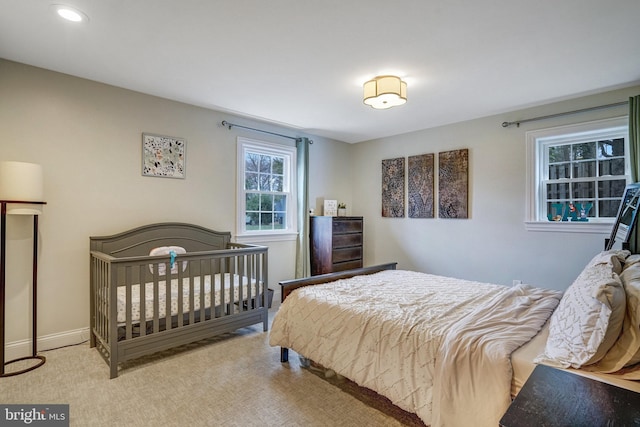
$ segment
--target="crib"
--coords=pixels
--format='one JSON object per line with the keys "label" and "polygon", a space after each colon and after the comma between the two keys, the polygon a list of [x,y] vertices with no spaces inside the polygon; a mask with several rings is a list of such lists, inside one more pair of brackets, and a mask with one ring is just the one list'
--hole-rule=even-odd
{"label": "crib", "polygon": [[262,322],[264,331],[268,331],[268,309],[273,293],[268,288],[268,247],[230,242],[231,234],[184,223],[158,223],[144,226],[110,236],[90,237],[90,346],[97,349],[110,368],[110,378],[118,377],[118,365],[128,360],[232,331]]}

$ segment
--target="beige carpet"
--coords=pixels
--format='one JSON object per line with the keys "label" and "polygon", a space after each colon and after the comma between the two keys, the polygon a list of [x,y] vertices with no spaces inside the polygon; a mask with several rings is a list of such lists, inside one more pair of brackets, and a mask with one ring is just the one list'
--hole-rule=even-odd
{"label": "beige carpet", "polygon": [[110,380],[108,367],[96,351],[86,344],[43,352],[48,360],[42,367],[22,375],[0,379],[0,403],[39,404],[63,403],[70,405],[71,426],[376,426],[402,426],[402,422],[368,405],[301,367],[293,351],[288,365],[279,363],[279,349],[268,346],[268,333],[263,333],[261,324],[230,334],[132,361],[124,366],[117,379]]}

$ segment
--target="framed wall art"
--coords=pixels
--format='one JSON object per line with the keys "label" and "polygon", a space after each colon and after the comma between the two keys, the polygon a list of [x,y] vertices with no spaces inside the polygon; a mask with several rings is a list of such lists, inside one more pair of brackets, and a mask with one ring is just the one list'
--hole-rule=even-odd
{"label": "framed wall art", "polygon": [[401,218],[405,216],[404,208],[405,202],[405,157],[382,160],[382,217],[390,217]]}
{"label": "framed wall art", "polygon": [[427,154],[412,156],[408,156],[408,173],[407,177],[408,185],[408,218],[434,218],[434,153]]}
{"label": "framed wall art", "polygon": [[464,219],[468,218],[468,149],[455,150],[439,153],[439,179],[438,209],[440,218],[457,218]]}
{"label": "framed wall art", "polygon": [[142,176],[173,178],[185,178],[186,139],[181,138],[143,133],[142,136]]}

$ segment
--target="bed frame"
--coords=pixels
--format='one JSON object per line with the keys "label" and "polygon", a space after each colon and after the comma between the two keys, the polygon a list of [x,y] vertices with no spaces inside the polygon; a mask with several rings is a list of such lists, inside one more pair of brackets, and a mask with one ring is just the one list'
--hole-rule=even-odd
{"label": "bed frame", "polygon": [[[267,269],[267,247],[230,242],[230,232],[219,232],[195,225],[171,222],[148,225],[110,236],[90,237],[90,346],[97,349],[110,368],[110,378],[118,377],[118,363],[153,353],[204,339],[262,322],[264,331],[268,331],[268,298],[273,294],[268,290]],[[155,299],[151,318],[141,308],[139,321],[132,320],[131,297],[133,287],[141,283],[151,283],[154,290],[153,295],[159,295],[158,291],[170,294],[172,284],[179,287],[177,309],[172,312],[170,297],[166,305],[167,316],[161,316],[159,302]],[[238,297],[224,295],[224,290],[215,295],[212,289],[210,307],[205,307],[204,301],[196,310],[184,311],[182,293],[188,285],[190,290],[188,307],[198,307],[193,302],[193,294],[204,294],[204,278],[226,277],[230,277],[231,287],[239,285],[233,277],[244,277],[250,285],[237,287]],[[150,250],[161,246],[181,246],[188,252],[177,256],[177,268],[171,273],[171,255],[148,256]],[[118,287],[126,290],[126,322],[118,321]],[[145,286],[139,286],[141,301],[145,299]],[[162,275],[163,265],[166,275]]]}
{"label": "bed frame", "polygon": [[[279,282],[281,289],[281,301],[283,302],[290,293],[301,287],[321,284],[352,277],[359,275],[366,275],[375,273],[386,270],[395,270],[398,262],[392,262],[373,266],[331,273],[284,281]],[[288,362],[288,348],[281,347],[281,352],[280,361],[283,363]]]}

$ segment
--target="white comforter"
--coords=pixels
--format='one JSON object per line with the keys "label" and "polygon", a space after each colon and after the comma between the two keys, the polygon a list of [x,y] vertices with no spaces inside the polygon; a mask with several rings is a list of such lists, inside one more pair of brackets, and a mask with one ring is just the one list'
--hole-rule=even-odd
{"label": "white comforter", "polygon": [[509,357],[511,352],[533,337],[543,325],[559,301],[560,292],[524,286],[509,288],[498,285],[467,281],[421,273],[396,270],[298,289],[287,297],[275,317],[270,335],[270,345],[287,347],[344,376],[387,397],[398,406],[419,416],[429,426],[496,426],[510,401],[511,367]]}

